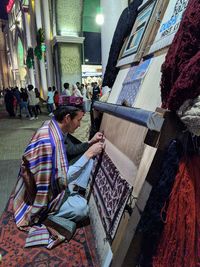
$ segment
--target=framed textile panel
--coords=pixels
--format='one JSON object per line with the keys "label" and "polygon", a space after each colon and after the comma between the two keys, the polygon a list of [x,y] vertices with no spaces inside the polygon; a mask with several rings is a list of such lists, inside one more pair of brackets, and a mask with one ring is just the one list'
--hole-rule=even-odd
{"label": "framed textile panel", "polygon": [[151,60],[152,59],[148,59],[138,64],[140,65],[131,67],[122,85],[122,88],[117,101],[117,104],[122,104],[122,103],[125,99],[129,105],[129,106],[133,106],[138,93],[140,89],[143,78],[144,78],[150,64]]}
{"label": "framed textile panel", "polygon": [[147,1],[143,1],[143,3],[140,7],[139,9],[139,13],[137,17],[132,30],[122,49],[119,60],[117,64],[118,67],[124,65],[139,61],[136,56],[139,51],[140,50],[143,38],[147,31],[146,30],[154,9],[157,1],[155,0],[149,0]]}
{"label": "framed textile panel", "polygon": [[133,29],[130,36],[129,37],[127,44],[122,55],[122,57],[126,56],[133,53],[136,53],[138,49],[143,36],[145,31],[146,26],[151,16],[155,1],[154,1],[143,10],[140,13],[137,18]]}
{"label": "framed textile panel", "polygon": [[110,242],[113,240],[115,235],[126,204],[132,191],[132,186],[127,183],[127,181],[122,178],[118,170],[111,160],[104,151],[103,154],[96,159],[92,174],[91,175],[94,180],[94,187],[93,194],[102,223],[106,232],[107,238]]}
{"label": "framed textile panel", "polygon": [[146,56],[153,53],[149,53],[149,51],[153,42],[154,42],[155,38],[160,27],[160,24],[163,18],[166,11],[166,9],[170,1],[171,0],[158,0],[158,1],[154,10],[154,14],[153,12],[151,21],[148,26],[150,30],[149,29],[149,33],[146,37],[143,43],[142,56]]}
{"label": "framed textile panel", "polygon": [[128,106],[133,106],[134,103],[138,93],[140,89],[141,83],[141,79],[137,79],[139,80],[134,80],[130,82],[132,83],[123,83],[123,87],[121,92],[118,98],[117,103],[117,104],[122,105],[125,100]]}

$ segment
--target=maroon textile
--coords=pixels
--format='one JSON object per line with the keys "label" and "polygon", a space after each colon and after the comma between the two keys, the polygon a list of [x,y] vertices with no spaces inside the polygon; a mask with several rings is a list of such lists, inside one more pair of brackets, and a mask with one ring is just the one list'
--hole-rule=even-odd
{"label": "maroon textile", "polygon": [[162,66],[161,91],[162,107],[175,111],[183,104],[185,100],[197,97],[200,93],[200,55],[199,51],[200,43],[200,0],[189,0],[189,2],[185,12],[179,28],[169,49],[164,63]]}
{"label": "maroon textile", "polygon": [[195,156],[184,158],[180,161],[179,168],[170,196],[166,219],[164,229],[158,245],[157,252],[153,260],[153,267],[200,267],[200,220],[199,216],[200,208],[200,186],[199,182],[200,164],[200,157],[195,155]]}
{"label": "maroon textile", "polygon": [[82,105],[83,103],[83,98],[81,97],[70,96],[60,95],[59,98],[59,103],[57,104],[62,105],[72,105],[70,106]]}
{"label": "maroon textile", "polygon": [[7,207],[2,216],[0,220],[0,253],[2,256],[2,261],[0,264],[1,267],[13,266],[18,267],[30,267],[47,266],[52,267],[56,266],[63,267],[99,267],[99,265],[95,248],[94,237],[90,225],[82,228],[77,229],[76,233],[72,240],[68,243],[63,243],[51,250],[42,247],[24,248],[24,242],[26,238],[26,233],[18,230],[14,221],[12,206],[13,198],[11,197]]}

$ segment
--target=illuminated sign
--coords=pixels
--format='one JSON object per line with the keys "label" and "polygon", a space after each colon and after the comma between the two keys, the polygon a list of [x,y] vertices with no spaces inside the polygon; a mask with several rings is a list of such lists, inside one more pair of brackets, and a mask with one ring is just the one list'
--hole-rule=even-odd
{"label": "illuminated sign", "polygon": [[6,7],[7,13],[9,13],[11,11],[14,4],[15,0],[9,0],[9,1]]}

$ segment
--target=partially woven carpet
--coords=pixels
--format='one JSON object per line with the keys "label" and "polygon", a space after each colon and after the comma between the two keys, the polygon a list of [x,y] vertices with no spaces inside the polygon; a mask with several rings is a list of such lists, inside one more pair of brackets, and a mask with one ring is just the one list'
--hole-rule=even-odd
{"label": "partially woven carpet", "polygon": [[25,248],[24,247],[26,236],[27,234],[17,229],[16,225],[13,218],[12,205],[13,199],[11,197],[5,210],[0,220],[0,252],[2,256],[2,261],[0,264],[1,267],[13,266],[18,267],[35,267],[44,266],[53,267],[57,266],[62,267],[99,267],[98,261],[95,248],[94,239],[90,225],[77,230],[72,240],[68,243],[63,243],[55,248],[51,250],[49,250],[43,247]]}
{"label": "partially woven carpet", "polygon": [[109,241],[112,241],[115,235],[127,201],[131,193],[132,188],[121,176],[118,170],[105,152],[104,151],[101,158],[100,156],[100,163],[98,158],[96,161],[96,165],[93,169],[93,175],[95,174],[94,190],[93,194],[96,202],[99,213]]}

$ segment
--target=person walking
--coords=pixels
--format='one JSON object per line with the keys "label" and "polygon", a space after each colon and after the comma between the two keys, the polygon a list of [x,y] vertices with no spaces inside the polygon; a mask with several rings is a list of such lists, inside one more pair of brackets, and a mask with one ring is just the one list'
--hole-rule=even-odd
{"label": "person walking", "polygon": [[[35,94],[34,88],[32,84],[28,85],[28,92],[27,90],[28,94],[29,109],[30,117],[31,115],[30,120],[38,119],[38,116],[36,108],[37,101],[38,101]],[[34,118],[33,116],[34,114]]]}
{"label": "person walking", "polygon": [[42,112],[40,106],[40,93],[38,89],[39,88],[35,88],[35,93],[37,101],[35,108],[36,108],[37,114],[41,114]]}
{"label": "person walking", "polygon": [[20,117],[22,117],[23,108],[24,109],[25,109],[27,119],[28,118],[30,118],[30,116],[28,108],[28,94],[26,89],[25,88],[21,88],[20,99],[21,99],[20,106]]}
{"label": "person walking", "polygon": [[53,116],[54,104],[54,94],[51,87],[48,88],[47,103],[47,107],[49,114],[47,115],[52,116]]}

